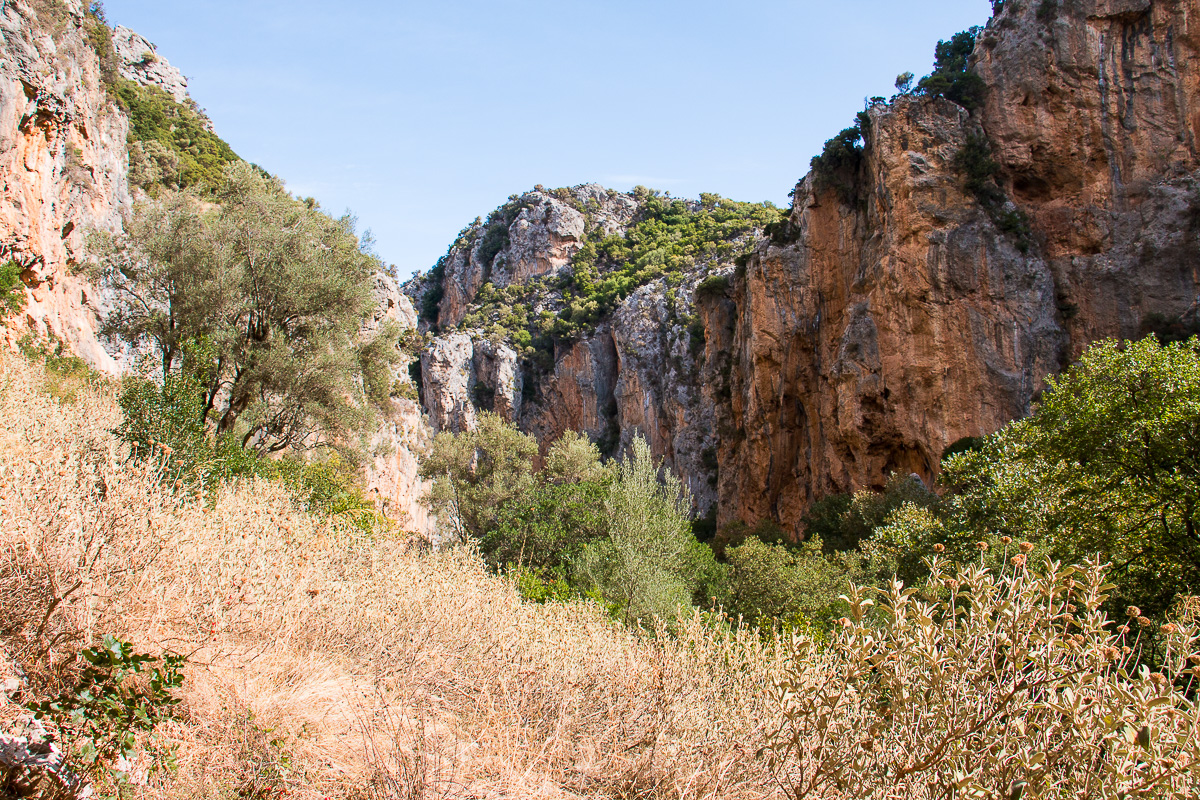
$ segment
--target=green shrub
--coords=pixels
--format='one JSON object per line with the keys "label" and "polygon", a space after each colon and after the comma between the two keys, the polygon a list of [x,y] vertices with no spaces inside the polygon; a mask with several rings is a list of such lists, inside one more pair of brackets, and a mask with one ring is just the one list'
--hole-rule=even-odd
{"label": "green shrub", "polygon": [[183,684],[182,666],[185,658],[168,653],[158,657],[135,653],[131,644],[105,634],[101,646],[82,650],[83,668],[74,686],[62,692],[57,698],[32,704],[30,708],[37,718],[53,722],[67,737],[71,755],[87,767],[99,766],[98,762],[113,764],[119,756],[131,760],[137,755],[139,734],[152,731],[162,721],[171,717],[180,699],[175,693]]}
{"label": "green shrub", "polygon": [[130,444],[138,457],[161,457],[168,468],[168,477],[173,480],[186,475],[193,479],[207,477],[215,458],[214,446],[204,424],[204,390],[197,380],[173,373],[161,385],[150,379],[141,377],[129,377],[124,380],[118,402],[122,412],[122,422],[114,432],[121,440]]}
{"label": "green shrub", "polygon": [[227,144],[208,129],[208,121],[194,105],[182,105],[163,90],[156,87],[144,87],[125,79],[118,78],[111,88],[118,104],[130,119],[129,142],[132,159],[137,152],[141,158],[153,161],[153,170],[139,172],[144,190],[151,191],[160,186],[171,188],[203,187],[213,191],[225,182],[225,166],[240,160]]}
{"label": "green shrub", "polygon": [[287,486],[300,505],[311,512],[348,521],[366,532],[373,531],[381,522],[373,503],[366,498],[358,482],[354,465],[346,462],[335,452],[323,461],[304,461],[294,458],[268,458],[243,448],[230,436],[215,437],[203,422],[205,388],[194,378],[175,373],[161,383],[143,377],[126,377],[118,399],[123,421],[113,433],[132,446],[134,458],[151,458],[160,462],[166,481],[184,481],[189,485],[212,485],[242,477],[255,476],[280,482]]}
{"label": "green shrub", "polygon": [[843,494],[828,496],[814,503],[802,521],[806,538],[818,538],[825,542],[826,552],[847,551],[856,549],[899,508],[907,504],[912,504],[923,508],[936,509],[939,503],[938,495],[926,488],[922,482],[910,475],[892,474],[881,492],[862,490],[853,494]]}
{"label": "green shrub", "polygon": [[20,311],[25,302],[25,286],[21,278],[22,268],[20,264],[12,260],[0,265],[0,321]]}
{"label": "green shrub", "polygon": [[730,281],[727,275],[718,274],[709,276],[699,283],[694,294],[698,300],[722,298],[726,295],[730,287]]}
{"label": "green shrub", "polygon": [[419,317],[436,330],[439,321],[440,311],[440,303],[444,295],[445,266],[446,256],[442,256],[427,276],[427,286],[421,298]]}
{"label": "green shrub", "polygon": [[845,568],[823,554],[821,540],[813,538],[798,548],[790,548],[780,544],[769,544],[756,537],[749,537],[744,543],[726,550],[729,567],[726,594],[721,599],[727,613],[735,617],[740,616],[752,624],[768,629],[777,624],[787,627],[802,627],[816,623],[820,627],[828,627],[840,606],[837,597],[846,590],[854,576]]}
{"label": "green shrub", "polygon": [[1047,25],[1055,21],[1057,18],[1059,10],[1059,4],[1058,0],[1041,0],[1036,11],[1036,18],[1042,23]]}
{"label": "green shrub", "polygon": [[[840,201],[850,206],[855,202],[863,153],[862,143],[870,129],[870,118],[866,111],[858,113],[855,124],[843,130],[836,136],[826,142],[820,155],[814,157],[810,162],[815,190],[819,193],[832,189],[836,191]],[[775,240],[777,232],[773,229],[769,235]],[[778,234],[791,233],[790,228]],[[785,225],[790,226],[790,221]]]}
{"label": "green shrub", "polygon": [[948,41],[940,41],[935,49],[935,63],[933,72],[920,80],[917,86],[917,92],[930,97],[943,97],[970,111],[982,106],[987,87],[983,80],[969,68],[968,60],[974,49],[976,39],[981,30],[978,26],[958,33]]}

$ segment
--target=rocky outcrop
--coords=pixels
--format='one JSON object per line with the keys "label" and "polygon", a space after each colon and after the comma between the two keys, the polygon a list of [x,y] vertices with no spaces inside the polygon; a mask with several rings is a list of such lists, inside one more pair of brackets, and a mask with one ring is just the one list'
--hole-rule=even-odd
{"label": "rocky outcrop", "polygon": [[159,54],[156,46],[134,31],[122,26],[116,26],[112,36],[113,46],[118,60],[120,75],[141,85],[158,88],[170,95],[178,103],[183,104],[189,100],[187,80],[180,71]]}
{"label": "rocky outcrop", "polygon": [[[723,519],[771,517],[794,526],[814,496],[881,485],[894,470],[932,477],[946,446],[963,436],[990,433],[1028,410],[1045,377],[1069,363],[1087,343],[1103,337],[1136,337],[1149,313],[1175,316],[1193,308],[1200,284],[1200,199],[1195,148],[1199,5],[1195,2],[1069,0],[1055,4],[1012,4],[988,25],[975,49],[976,68],[989,88],[985,107],[972,116],[945,101],[909,98],[874,109],[856,205],[845,205],[833,192],[815,193],[811,178],[797,187],[792,244],[763,243],[748,268],[738,302],[732,418],[738,436],[721,449],[721,506]],[[1000,167],[1000,186],[1031,223],[1028,237],[1003,231],[968,193],[954,160],[971,136],[987,136]]]}
{"label": "rocky outcrop", "polygon": [[[1065,367],[1091,340],[1142,335],[1147,316],[1196,314],[1200,283],[1200,176],[1196,154],[1200,109],[1200,4],[1195,0],[1061,0],[1047,3],[1007,3],[978,38],[973,65],[988,87],[985,105],[971,113],[945,99],[905,96],[872,105],[861,163],[852,185],[835,191],[807,176],[796,188],[790,219],[763,238],[743,266],[701,263],[676,288],[657,281],[637,290],[593,332],[557,349],[549,371],[523,362],[527,398],[514,419],[546,443],[568,429],[583,430],[617,454],[638,431],[692,488],[698,513],[714,510],[720,523],[773,519],[797,533],[806,507],[823,494],[881,486],[894,471],[932,479],[946,447],[962,437],[988,433],[1028,412],[1047,376]],[[580,244],[570,213],[556,213],[552,197],[544,212],[521,208],[528,229],[501,215],[470,228],[445,261],[444,325],[470,318],[480,287],[553,274]],[[474,383],[471,334],[456,333],[432,345],[428,364],[456,377],[434,376],[440,396],[425,395],[435,426],[470,425]],[[1000,200],[968,192],[960,154],[990,142]],[[508,230],[484,248],[487,228],[499,218]],[[724,275],[711,292],[695,291],[706,274]],[[610,215],[618,229],[638,212],[635,206]]]}
{"label": "rocky outcrop", "polygon": [[22,329],[57,336],[95,367],[110,372],[119,371],[120,363],[101,346],[95,336],[99,318],[105,313],[103,297],[73,269],[84,260],[85,239],[89,230],[119,231],[121,210],[129,205],[126,146],[127,121],[109,102],[100,80],[98,60],[80,28],[83,10],[78,0],[57,4],[6,3],[0,11],[4,58],[0,59],[0,230],[0,261],[15,261],[23,267],[22,278],[27,288],[27,307],[15,325],[5,329],[10,341],[20,336]]}
{"label": "rocky outcrop", "polygon": [[637,211],[637,203],[631,196],[589,184],[553,192],[538,189],[513,198],[485,221],[478,220],[463,231],[441,262],[443,296],[439,305],[438,322],[444,327],[457,327],[470,311],[480,289],[487,282],[499,290],[512,285],[524,285],[534,279],[555,273],[567,266],[571,258],[583,245],[589,223],[608,234],[624,230]]}

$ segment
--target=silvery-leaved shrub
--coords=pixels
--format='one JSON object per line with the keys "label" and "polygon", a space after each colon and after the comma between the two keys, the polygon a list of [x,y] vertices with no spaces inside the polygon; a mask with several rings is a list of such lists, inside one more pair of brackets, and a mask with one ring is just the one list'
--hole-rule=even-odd
{"label": "silvery-leaved shrub", "polygon": [[[1130,607],[1127,620],[1109,620],[1100,607],[1113,587],[1105,583],[1105,567],[1097,561],[1070,568],[1048,560],[1040,569],[1026,565],[1027,545],[1017,547],[1000,573],[978,566],[952,567],[939,557],[928,559],[930,576],[925,587],[906,587],[899,581],[880,591],[853,587],[845,597],[850,609],[824,647],[798,634],[790,640],[791,661],[773,690],[781,721],[760,753],[781,787],[793,798],[1097,798],[1192,798],[1200,796],[1200,711],[1196,698],[1200,643],[1194,614],[1161,626]],[[1153,660],[1143,646],[1152,633],[1157,634]]]}

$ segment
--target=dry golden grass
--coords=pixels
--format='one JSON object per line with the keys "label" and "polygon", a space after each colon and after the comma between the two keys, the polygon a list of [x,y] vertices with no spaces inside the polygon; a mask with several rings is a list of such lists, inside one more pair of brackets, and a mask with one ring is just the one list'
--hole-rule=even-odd
{"label": "dry golden grass", "polygon": [[154,774],[140,791],[147,797],[464,797],[765,797],[773,792],[753,753],[772,712],[765,690],[778,667],[755,635],[720,633],[697,615],[671,637],[624,630],[587,603],[534,606],[523,602],[510,583],[490,575],[470,552],[428,553],[387,537],[368,539],[299,511],[281,487],[261,480],[229,486],[208,497],[161,483],[153,467],[128,463],[125,448],[108,433],[119,420],[110,388],[90,388],[65,405],[43,393],[41,370],[5,353],[0,365],[0,645],[39,691],[53,691],[80,648],[104,633],[115,633],[145,651],[169,650],[189,655],[182,714],[162,731],[177,748],[178,770]]}

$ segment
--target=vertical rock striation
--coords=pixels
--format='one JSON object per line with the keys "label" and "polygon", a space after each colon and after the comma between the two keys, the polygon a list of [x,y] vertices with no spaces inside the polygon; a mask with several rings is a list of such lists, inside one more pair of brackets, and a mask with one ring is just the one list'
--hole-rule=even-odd
{"label": "vertical rock striation", "polygon": [[[95,333],[105,309],[102,296],[73,270],[82,260],[88,230],[119,231],[122,210],[128,206],[126,119],[112,106],[101,83],[98,60],[81,29],[83,8],[77,0],[60,3],[4,3],[0,15],[3,46],[0,61],[0,237],[0,260],[19,262],[27,289],[27,307],[17,325],[43,334],[52,333],[97,368],[115,373],[120,365],[98,342]],[[5,332],[11,338],[21,335],[15,327]]]}
{"label": "vertical rock striation", "polygon": [[[568,428],[582,430],[618,453],[637,430],[692,488],[698,514],[715,511],[719,521],[773,519],[796,532],[807,506],[826,493],[882,486],[892,471],[934,477],[946,447],[962,437],[989,433],[1028,412],[1046,377],[1065,367],[1091,340],[1142,335],[1148,316],[1195,316],[1200,292],[1200,192],[1196,139],[1200,116],[1200,3],[1195,0],[1055,0],[1005,5],[979,35],[972,65],[988,87],[984,105],[971,113],[945,99],[907,96],[871,106],[860,167],[849,192],[825,188],[811,174],[798,184],[789,220],[761,239],[745,265],[701,264],[674,287],[661,280],[636,290],[595,331],[557,348],[552,368],[535,380],[524,361],[524,385],[538,387],[510,417],[547,443]],[[541,191],[535,204],[506,206],[450,251],[444,265],[443,328],[469,320],[485,283],[509,285],[564,271],[583,241],[576,219]],[[436,428],[469,425],[478,371],[472,349],[483,334],[464,331],[441,336],[428,351],[428,364],[453,372],[454,380],[427,371],[425,405]],[[969,191],[961,155],[985,142],[990,150],[1000,199],[985,203]],[[615,206],[612,194],[588,188],[615,209],[606,217],[615,231],[636,219],[637,203]],[[727,277],[714,293],[696,291],[706,274]]]}

